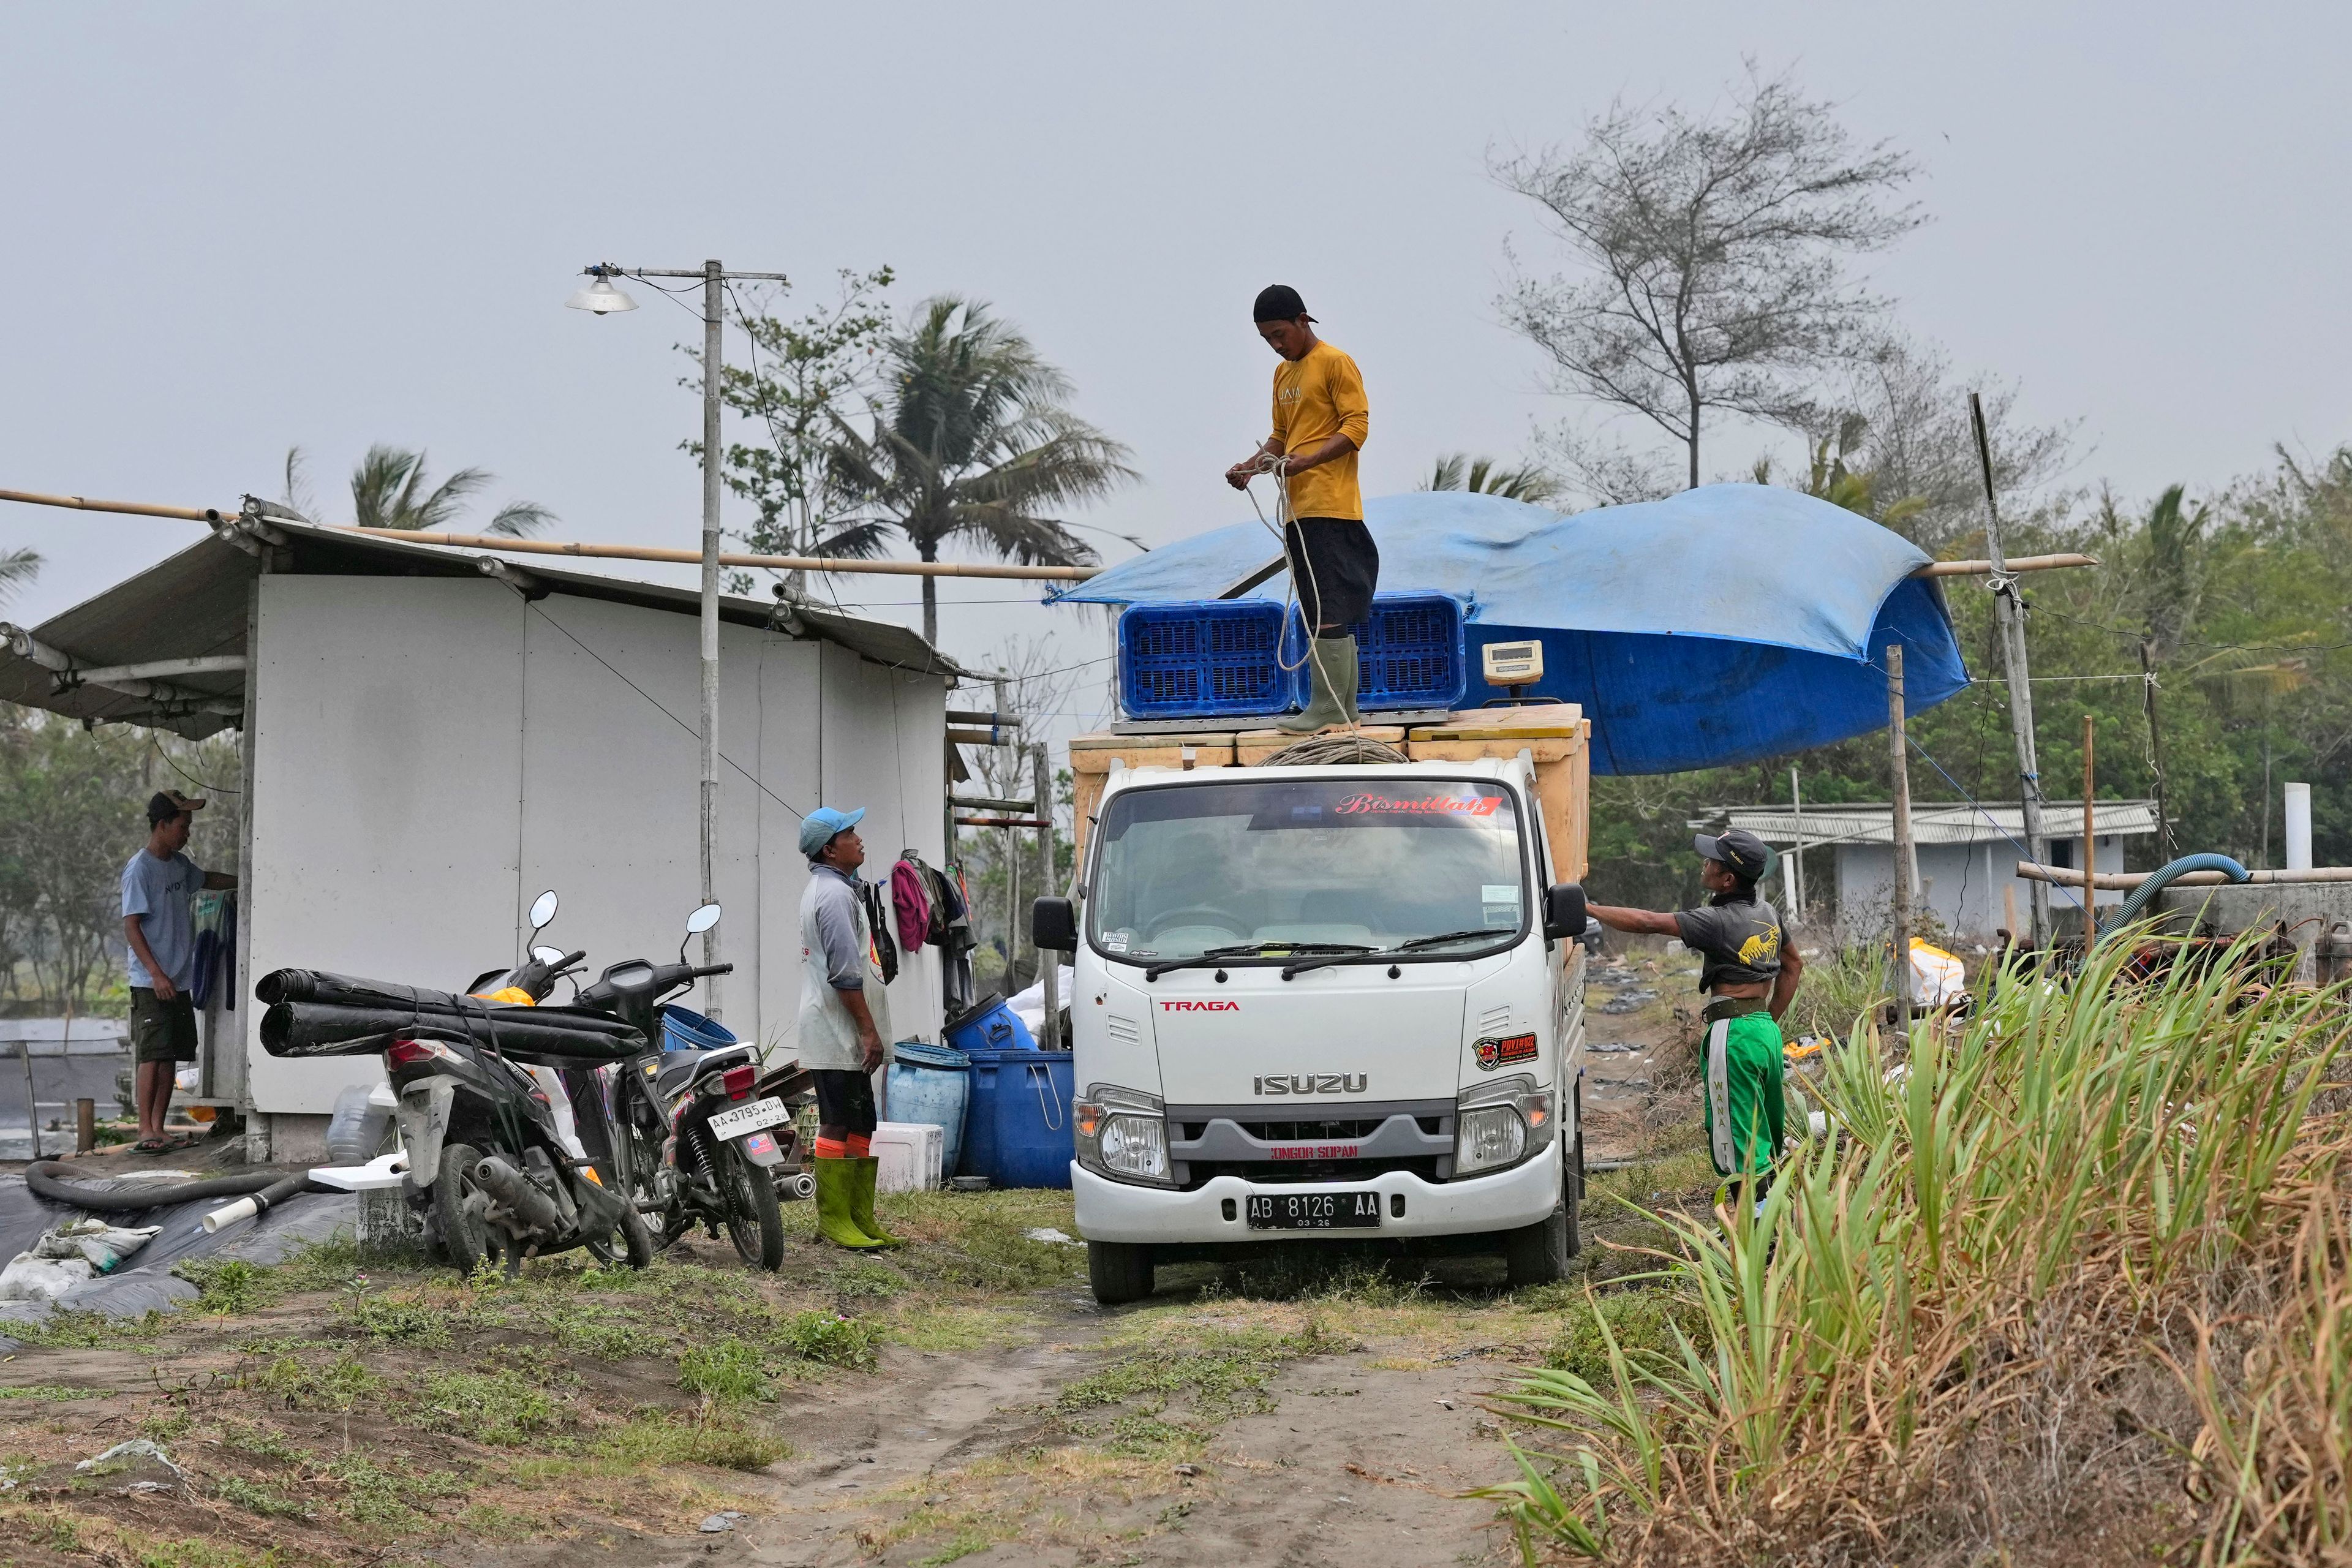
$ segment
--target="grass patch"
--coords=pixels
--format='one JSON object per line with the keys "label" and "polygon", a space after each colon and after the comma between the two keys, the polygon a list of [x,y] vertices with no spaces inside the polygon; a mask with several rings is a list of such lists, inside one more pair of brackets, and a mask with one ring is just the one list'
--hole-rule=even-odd
{"label": "grass patch", "polygon": [[151,1342],[159,1336],[164,1325],[162,1313],[152,1310],[136,1319],[114,1319],[95,1311],[58,1310],[40,1322],[9,1322],[7,1336],[26,1344],[46,1348],[95,1348]]}
{"label": "grass patch", "polygon": [[724,1404],[771,1398],[773,1394],[765,1355],[758,1346],[731,1336],[709,1344],[693,1347],[679,1357],[679,1386],[709,1401]]}
{"label": "grass patch", "polygon": [[104,1391],[52,1384],[29,1384],[0,1387],[0,1400],[23,1400],[39,1402],[66,1402],[107,1396]]}
{"label": "grass patch", "polygon": [[312,1512],[308,1505],[255,1483],[235,1476],[223,1476],[214,1479],[211,1489],[214,1495],[225,1502],[251,1513],[272,1518],[309,1518]]}
{"label": "grass patch", "polygon": [[856,1370],[870,1370],[876,1365],[877,1347],[886,1331],[873,1321],[817,1310],[791,1313],[779,1321],[773,1338],[798,1358]]}
{"label": "grass patch", "polygon": [[324,1366],[309,1363],[295,1355],[278,1356],[250,1379],[247,1385],[266,1398],[281,1402],[289,1409],[339,1412],[351,1410],[360,1400],[382,1391],[384,1380],[369,1371],[355,1354],[347,1351]]}
{"label": "grass patch", "polygon": [[599,1436],[594,1451],[604,1457],[646,1465],[690,1464],[753,1472],[792,1456],[792,1446],[776,1436],[741,1423],[721,1419],[681,1419],[649,1417],[635,1420]]}
{"label": "grass patch", "polygon": [[451,1314],[447,1310],[424,1300],[390,1299],[383,1295],[354,1292],[341,1304],[337,1315],[340,1324],[373,1339],[426,1348],[443,1348],[452,1343]]}
{"label": "grass patch", "polygon": [[356,1522],[382,1527],[408,1527],[420,1519],[415,1500],[464,1497],[473,1485],[454,1472],[440,1470],[422,1473],[389,1471],[357,1455],[345,1455],[328,1467],[326,1473],[344,1489],[338,1511]]}
{"label": "grass patch", "polygon": [[509,1369],[489,1373],[468,1372],[440,1374],[427,1378],[417,1416],[422,1426],[493,1447],[517,1447],[568,1426],[567,1413],[541,1383]]}
{"label": "grass patch", "polygon": [[1713,1328],[1702,1301],[1693,1293],[1661,1288],[1612,1290],[1588,1299],[1584,1310],[1569,1312],[1544,1356],[1545,1366],[1578,1376],[1597,1387],[1609,1384],[1612,1376],[1607,1346],[1611,1339],[1633,1368],[1665,1373],[1682,1361],[1682,1340],[1703,1356],[1713,1351]]}
{"label": "grass patch", "polygon": [[[1265,1413],[1276,1407],[1265,1387],[1286,1364],[1300,1357],[1352,1348],[1352,1342],[1329,1334],[1318,1313],[1309,1313],[1303,1326],[1286,1332],[1273,1327],[1236,1329],[1184,1325],[1160,1314],[1145,1314],[1138,1321],[1138,1339],[1108,1364],[1064,1387],[1052,1407],[1068,1430],[1118,1455],[1147,1458],[1189,1457],[1204,1445],[1212,1426],[1236,1415]],[[1108,1420],[1094,1418],[1097,1412],[1112,1412]]]}
{"label": "grass patch", "polygon": [[1046,1227],[1074,1232],[1073,1202],[1067,1192],[1010,1192],[976,1194],[933,1192],[878,1194],[877,1214],[887,1228],[916,1244],[897,1257],[897,1266],[914,1278],[969,1288],[1023,1292],[1074,1282],[1085,1275],[1085,1249],[1029,1239],[1027,1230]]}
{"label": "grass patch", "polygon": [[892,1320],[888,1331],[890,1338],[912,1349],[928,1352],[963,1352],[1012,1342],[1026,1338],[1034,1319],[1027,1312],[987,1306],[941,1303],[924,1300],[910,1304]]}
{"label": "grass patch", "polygon": [[217,1315],[246,1313],[264,1304],[268,1298],[268,1282],[264,1268],[248,1261],[238,1259],[191,1258],[175,1263],[172,1273],[197,1287],[199,1293],[195,1305],[199,1310]]}

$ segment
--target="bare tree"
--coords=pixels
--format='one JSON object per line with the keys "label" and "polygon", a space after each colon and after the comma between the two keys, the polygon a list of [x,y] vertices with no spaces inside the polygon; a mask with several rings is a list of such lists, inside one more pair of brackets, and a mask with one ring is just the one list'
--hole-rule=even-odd
{"label": "bare tree", "polygon": [[[1867,472],[1882,499],[1916,498],[1919,503],[1907,518],[1889,521],[1932,552],[1966,538],[1983,527],[1982,483],[1968,405],[1969,385],[1955,377],[1941,349],[1887,333],[1853,362],[1808,434],[1818,443],[1834,438],[1849,467]],[[2017,388],[1998,381],[1979,381],[1997,494],[2004,519],[2023,522],[2072,499],[2050,490],[2074,459],[2074,421],[2048,426],[2027,423],[2019,411]]]}
{"label": "bare tree", "polygon": [[[1031,744],[1045,740],[1053,718],[1065,709],[1084,669],[1066,658],[1051,635],[1038,637],[1005,638],[982,671],[1001,682],[1003,710],[1021,715],[1025,727],[1007,733],[1020,744],[965,747],[962,752],[979,794],[994,798],[1028,798],[1035,786]],[[1020,917],[1024,884],[1033,879],[1034,850],[1025,829],[975,829],[960,844],[959,856],[966,864],[973,891],[975,933],[983,943],[1001,939],[1008,968],[1019,956],[1025,922]],[[1054,801],[1035,802],[1035,815],[1051,818],[1056,813]]]}
{"label": "bare tree", "polygon": [[1809,378],[1853,351],[1882,303],[1845,274],[1844,258],[1882,248],[1924,220],[1910,205],[1889,205],[1891,194],[1916,172],[1908,156],[1884,142],[1858,148],[1826,103],[1805,100],[1787,76],[1762,79],[1752,64],[1725,114],[1699,121],[1675,108],[1635,109],[1618,103],[1587,125],[1582,146],[1571,154],[1556,148],[1488,159],[1491,176],[1543,207],[1550,230],[1589,273],[1574,279],[1515,272],[1513,286],[1498,301],[1506,321],[1551,357],[1555,389],[1640,416],[1685,448],[1687,484],[1699,484],[1702,428],[1709,408],[1801,426],[1810,414]]}

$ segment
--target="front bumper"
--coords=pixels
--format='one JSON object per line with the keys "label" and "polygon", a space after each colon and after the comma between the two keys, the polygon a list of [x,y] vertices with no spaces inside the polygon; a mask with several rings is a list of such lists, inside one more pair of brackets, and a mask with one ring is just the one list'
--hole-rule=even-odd
{"label": "front bumper", "polygon": [[[1345,1240],[1475,1235],[1515,1229],[1546,1219],[1562,1198],[1561,1161],[1555,1143],[1519,1167],[1494,1175],[1432,1184],[1407,1172],[1388,1172],[1359,1181],[1321,1184],[1256,1184],[1230,1174],[1214,1177],[1196,1191],[1176,1191],[1116,1183],[1072,1163],[1076,1228],[1087,1240],[1143,1244],[1194,1244],[1329,1239]],[[1363,1190],[1366,1186],[1383,1194],[1383,1220],[1379,1229],[1252,1230],[1245,1222],[1246,1198],[1255,1191],[1279,1194]],[[1396,1194],[1405,1198],[1405,1214],[1400,1217],[1392,1213]]]}

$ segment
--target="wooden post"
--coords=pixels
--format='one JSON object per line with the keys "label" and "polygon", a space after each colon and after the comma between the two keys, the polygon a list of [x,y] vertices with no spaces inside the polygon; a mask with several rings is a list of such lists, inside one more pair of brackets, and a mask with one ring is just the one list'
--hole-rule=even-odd
{"label": "wooden post", "polygon": [[1891,644],[1885,653],[1893,786],[1892,819],[1894,988],[1898,1032],[1907,1043],[1911,1019],[1912,967],[1909,956],[1911,913],[1910,873],[1912,840],[1908,784],[1902,644]]}
{"label": "wooden post", "polygon": [[2013,879],[2003,886],[2005,924],[2012,945],[2021,945],[2018,923],[2015,888]]}
{"label": "wooden post", "polygon": [[[1043,825],[1037,829],[1039,859],[1034,897],[1051,897],[1056,887],[1053,797],[1049,744],[1041,739],[1034,748],[1035,816]],[[1058,954],[1035,948],[1045,1015],[1040,1047],[1050,1051],[1060,1048],[1058,1035]]]}
{"label": "wooden post", "polygon": [[2167,864],[2175,858],[2174,839],[2168,806],[2166,777],[2157,701],[2158,684],[2152,663],[2151,639],[2142,638],[2139,648],[2143,675],[2144,707],[2149,733],[2150,755],[2158,816],[2158,862]]}
{"label": "wooden post", "polygon": [[89,1154],[95,1148],[95,1100],[89,1098],[78,1098],[74,1102],[76,1124],[76,1154],[80,1155]]}
{"label": "wooden post", "polygon": [[1804,893],[1801,858],[1804,849],[1801,797],[1798,771],[1793,765],[1790,769],[1794,847],[1790,862],[1790,893],[1791,903],[1790,919],[1795,924],[1803,924]]}
{"label": "wooden post", "polygon": [[28,1128],[31,1140],[31,1158],[36,1162],[42,1158],[37,1095],[31,1058],[31,1040],[20,1040],[20,1053],[26,1087]]}
{"label": "wooden post", "polygon": [[2084,931],[2086,950],[2097,935],[2095,881],[2095,718],[2086,711],[2083,720],[2083,787],[2084,791],[2082,858],[2084,901]]}

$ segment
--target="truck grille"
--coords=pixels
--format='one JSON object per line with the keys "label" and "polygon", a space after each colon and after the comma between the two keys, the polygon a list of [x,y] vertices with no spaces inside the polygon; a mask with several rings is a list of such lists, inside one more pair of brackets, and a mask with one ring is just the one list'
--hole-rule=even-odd
{"label": "truck grille", "polygon": [[1270,1118],[1264,1107],[1169,1106],[1174,1173],[1179,1186],[1193,1191],[1218,1175],[1233,1175],[1255,1183],[1287,1184],[1368,1180],[1387,1172],[1408,1172],[1433,1184],[1451,1178],[1454,1154],[1454,1106],[1449,1100],[1299,1107],[1323,1113]]}

